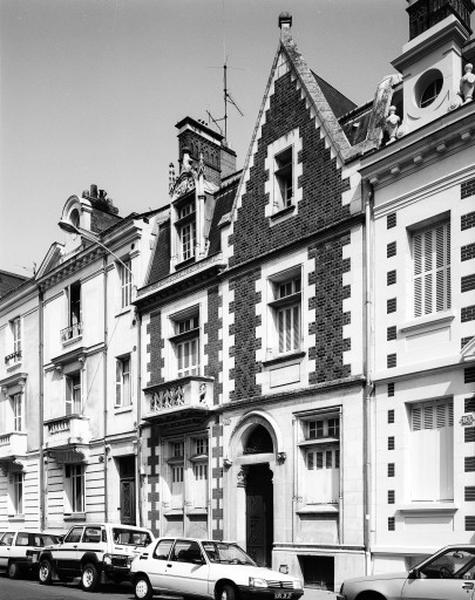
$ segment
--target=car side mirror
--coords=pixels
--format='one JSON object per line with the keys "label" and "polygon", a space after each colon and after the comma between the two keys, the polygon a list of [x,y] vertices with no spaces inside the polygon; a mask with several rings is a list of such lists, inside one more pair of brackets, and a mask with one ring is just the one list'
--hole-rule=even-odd
{"label": "car side mirror", "polygon": [[417,569],[413,569],[409,571],[408,575],[408,579],[417,579],[420,577],[420,573]]}

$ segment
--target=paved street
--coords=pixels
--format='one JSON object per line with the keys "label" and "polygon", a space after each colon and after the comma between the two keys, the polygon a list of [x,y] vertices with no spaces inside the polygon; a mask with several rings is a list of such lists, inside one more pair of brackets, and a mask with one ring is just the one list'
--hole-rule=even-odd
{"label": "paved street", "polygon": [[[77,583],[67,584],[62,584],[56,583],[51,586],[43,586],[34,580],[10,580],[5,576],[0,576],[0,600],[91,600],[91,594],[83,591]],[[101,587],[99,592],[93,596],[97,600],[105,599],[110,600],[132,600],[134,597],[131,587],[126,584],[119,586],[109,585]],[[315,590],[307,590],[303,596],[303,600],[334,600],[334,594],[327,592]],[[156,596],[157,600],[161,598]]]}
{"label": "paved street", "polygon": [[[37,581],[31,580],[11,580],[4,576],[0,576],[0,600],[91,600],[91,594],[81,590],[77,583],[67,584],[67,585],[56,583],[51,586],[42,586]],[[98,593],[93,596],[99,600],[102,598],[107,598],[107,600],[130,600],[134,597],[131,587],[126,585],[120,586],[107,585],[101,588]]]}

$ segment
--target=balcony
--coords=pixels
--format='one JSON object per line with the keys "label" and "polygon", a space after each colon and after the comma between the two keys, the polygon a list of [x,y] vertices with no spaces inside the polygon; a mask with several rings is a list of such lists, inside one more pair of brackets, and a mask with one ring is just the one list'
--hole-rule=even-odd
{"label": "balcony", "polygon": [[208,377],[190,376],[145,388],[145,404],[143,412],[143,419],[150,422],[172,421],[179,418],[181,424],[190,421],[200,420],[207,416],[213,404],[213,379]]}
{"label": "balcony", "polygon": [[17,457],[22,457],[26,455],[27,451],[27,432],[9,432],[11,433],[0,434],[0,461],[4,461],[13,460]]}
{"label": "balcony", "polygon": [[61,340],[63,344],[74,341],[81,338],[82,334],[82,323],[79,322],[72,325],[61,330],[60,334],[61,336]]}
{"label": "balcony", "polygon": [[4,357],[4,361],[7,369],[11,368],[20,364],[21,363],[22,353],[20,349],[9,354]]}
{"label": "balcony", "polygon": [[44,425],[45,429],[44,433],[45,447],[49,452],[55,456],[57,462],[78,462],[86,459],[88,452],[88,446],[91,436],[88,418],[77,414],[72,414],[47,420]]}

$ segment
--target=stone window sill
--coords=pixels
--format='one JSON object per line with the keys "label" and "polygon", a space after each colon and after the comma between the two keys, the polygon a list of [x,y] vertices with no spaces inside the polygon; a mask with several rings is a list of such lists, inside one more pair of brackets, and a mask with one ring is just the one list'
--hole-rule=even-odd
{"label": "stone window sill", "polygon": [[128,406],[122,407],[114,407],[114,414],[120,414],[132,412],[133,408],[132,404]]}
{"label": "stone window sill", "polygon": [[271,222],[272,223],[293,215],[295,212],[295,205],[293,204],[291,205],[286,207],[279,210],[273,214],[269,217]]}
{"label": "stone window sill", "polygon": [[65,513],[64,516],[64,522],[77,521],[79,522],[86,521],[86,513],[81,512],[77,512],[75,513]]}
{"label": "stone window sill", "polygon": [[308,514],[329,513],[333,513],[335,514],[339,512],[339,508],[337,504],[308,504],[304,506],[297,509],[295,513],[302,515]]}
{"label": "stone window sill", "polygon": [[62,343],[63,347],[68,347],[73,345],[82,340],[82,334],[66,340],[65,339]]}
{"label": "stone window sill", "polygon": [[424,331],[428,331],[438,329],[442,327],[447,326],[454,320],[455,316],[453,312],[449,311],[443,311],[445,312],[434,313],[414,319],[403,324],[399,328],[399,332],[405,335],[409,335]]}
{"label": "stone window sill", "polygon": [[16,514],[14,515],[9,515],[8,517],[8,521],[11,523],[21,523],[25,521],[25,517],[24,514]]}
{"label": "stone window sill", "polygon": [[130,313],[132,308],[129,304],[128,306],[122,308],[115,314],[115,318],[117,318],[119,317]]}
{"label": "stone window sill", "polygon": [[459,509],[454,503],[450,502],[445,503],[443,502],[424,502],[418,503],[414,502],[414,503],[406,505],[402,505],[397,508],[397,511],[401,513],[430,513],[439,512],[454,513]]}
{"label": "stone window sill", "polygon": [[273,366],[271,365],[292,361],[294,361],[302,358],[306,355],[305,351],[300,351],[283,354],[277,356],[267,360],[262,361],[262,365],[266,367]]}

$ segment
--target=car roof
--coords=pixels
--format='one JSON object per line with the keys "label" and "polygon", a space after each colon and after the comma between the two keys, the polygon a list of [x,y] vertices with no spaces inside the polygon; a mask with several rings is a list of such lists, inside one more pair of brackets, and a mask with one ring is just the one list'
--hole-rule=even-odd
{"label": "car roof", "polygon": [[145,527],[141,527],[133,525],[118,523],[102,522],[94,522],[90,523],[78,523],[71,526],[72,527],[97,527],[118,528],[132,530],[139,532],[144,532],[151,533],[149,529]]}

